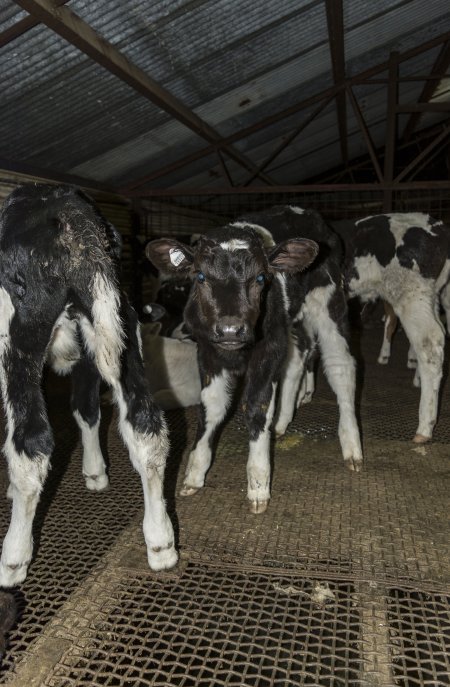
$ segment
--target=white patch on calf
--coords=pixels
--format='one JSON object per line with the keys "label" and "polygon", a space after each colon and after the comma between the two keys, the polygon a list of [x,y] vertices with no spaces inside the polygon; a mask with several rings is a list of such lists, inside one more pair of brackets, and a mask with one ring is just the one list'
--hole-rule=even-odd
{"label": "white patch on calf", "polygon": [[47,361],[55,372],[62,375],[69,374],[75,363],[79,361],[80,357],[80,347],[77,338],[77,321],[70,318],[67,311],[70,306],[69,304],[56,322],[53,329],[47,355]]}
{"label": "white patch on calf", "polygon": [[[395,239],[396,247],[402,245],[405,233],[412,227],[417,227],[422,229],[432,236],[438,235],[433,230],[435,226],[442,225],[443,221],[434,222],[434,224],[430,224],[430,215],[418,212],[420,213],[386,213],[385,215],[389,220],[389,227]],[[368,221],[374,217],[370,216],[354,222],[356,226],[361,223]]]}
{"label": "white patch on calf", "polygon": [[288,206],[291,211],[297,214],[304,214],[305,212],[306,211],[302,208],[298,206]]}
{"label": "white patch on calf", "polygon": [[395,311],[395,304],[404,300],[420,298],[422,294],[428,298],[435,290],[435,283],[433,279],[426,279],[416,270],[401,266],[396,256],[386,267],[381,266],[377,259],[373,255],[359,256],[353,261],[360,277],[351,279],[349,285],[349,289],[352,296],[358,296],[364,301],[373,300],[379,297],[390,303]]}
{"label": "white patch on calf", "polygon": [[278,280],[280,284],[281,289],[284,308],[285,312],[288,313],[290,306],[290,302],[287,289],[286,279],[286,275],[278,271],[275,276]]}
{"label": "white patch on calf", "polygon": [[82,333],[88,349],[93,353],[99,371],[105,381],[111,385],[115,385],[120,377],[120,355],[124,346],[123,337],[123,331],[119,313],[119,293],[116,287],[107,281],[99,271],[94,278],[92,286],[93,303],[92,308],[92,325],[86,317],[81,317],[79,321]]}
{"label": "white patch on calf", "polygon": [[390,221],[390,229],[395,238],[396,244],[397,247],[403,244],[404,234],[412,227],[418,227],[422,229],[432,236],[436,236],[430,223],[430,217],[428,214],[420,213],[394,213],[386,215]]}
{"label": "white patch on calf", "polygon": [[8,417],[9,422],[12,421],[8,397],[4,367],[5,362],[4,358],[10,347],[10,327],[11,321],[15,313],[15,309],[9,294],[3,287],[0,287],[0,383],[4,401],[5,411]]}
{"label": "white patch on calf", "polygon": [[249,244],[247,241],[240,239],[231,239],[228,241],[220,243],[221,248],[228,251],[232,252],[238,250],[249,250]]}
{"label": "white patch on calf", "polygon": [[232,222],[231,226],[239,228],[250,228],[259,234],[263,241],[264,246],[268,248],[275,246],[275,242],[271,233],[266,228],[256,224],[243,221]]}

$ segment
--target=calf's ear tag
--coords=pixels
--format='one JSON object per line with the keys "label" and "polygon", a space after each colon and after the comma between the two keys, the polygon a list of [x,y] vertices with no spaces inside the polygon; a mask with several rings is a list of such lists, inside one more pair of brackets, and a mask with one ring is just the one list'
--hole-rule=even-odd
{"label": "calf's ear tag", "polygon": [[172,264],[176,267],[183,261],[185,256],[181,250],[177,248],[171,248],[169,251],[170,260]]}

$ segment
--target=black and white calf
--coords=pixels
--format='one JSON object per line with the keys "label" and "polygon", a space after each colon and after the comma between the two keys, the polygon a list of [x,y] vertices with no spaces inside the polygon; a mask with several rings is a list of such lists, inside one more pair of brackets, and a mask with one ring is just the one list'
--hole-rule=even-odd
{"label": "black and white calf", "polygon": [[357,296],[363,301],[375,300],[380,297],[391,305],[395,314],[400,320],[417,359],[417,366],[421,389],[418,426],[414,439],[417,444],[430,440],[437,417],[439,388],[441,379],[444,350],[444,329],[439,317],[439,295],[446,310],[450,307],[450,294],[447,285],[450,274],[450,228],[442,222],[422,213],[394,213],[364,218],[357,221],[354,236],[351,244],[346,277],[350,296]]}
{"label": "black and white calf", "polygon": [[99,414],[99,389],[101,377],[111,386],[119,409],[119,427],[134,466],[141,476],[144,493],[145,512],[143,526],[150,567],[156,570],[172,567],[177,561],[172,527],[163,500],[163,476],[168,448],[167,432],[164,420],[149,393],[141,357],[137,316],[119,289],[117,271],[121,245],[119,233],[102,216],[89,198],[76,189],[35,184],[18,187],[4,203],[0,219],[0,380],[7,421],[7,437],[4,449],[8,460],[12,517],[3,545],[0,567],[0,586],[10,586],[24,581],[32,554],[32,527],[35,511],[47,472],[54,442],[41,389],[43,367],[46,360],[60,374],[72,373],[72,408],[83,440],[83,472],[88,490],[99,491],[107,487],[108,480],[98,438]]}
{"label": "black and white calf", "polygon": [[252,513],[262,513],[267,507],[270,496],[270,468],[269,451],[270,429],[275,409],[277,386],[285,370],[277,431],[284,431],[294,412],[297,392],[312,344],[318,339],[328,377],[338,396],[341,411],[340,436],[345,460],[353,468],[358,468],[362,458],[359,435],[354,412],[355,369],[344,334],[346,306],[340,284],[341,274],[334,256],[338,248],[337,238],[315,212],[282,206],[256,216],[246,217],[203,235],[194,250],[171,239],[155,240],[147,245],[147,256],[160,270],[189,274],[194,282],[184,314],[186,324],[197,340],[202,390],[197,437],[189,459],[181,494],[191,495],[204,485],[206,473],[211,463],[213,439],[218,425],[224,420],[238,378],[244,378],[243,406],[250,439],[247,469],[250,506]]}

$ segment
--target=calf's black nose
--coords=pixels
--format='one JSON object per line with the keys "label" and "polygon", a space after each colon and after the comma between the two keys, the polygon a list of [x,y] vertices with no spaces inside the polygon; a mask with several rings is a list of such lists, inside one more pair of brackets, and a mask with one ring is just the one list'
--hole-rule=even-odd
{"label": "calf's black nose", "polygon": [[244,342],[248,339],[249,331],[247,325],[241,321],[231,318],[222,318],[222,320],[216,324],[214,332],[216,340],[221,343],[227,343]]}

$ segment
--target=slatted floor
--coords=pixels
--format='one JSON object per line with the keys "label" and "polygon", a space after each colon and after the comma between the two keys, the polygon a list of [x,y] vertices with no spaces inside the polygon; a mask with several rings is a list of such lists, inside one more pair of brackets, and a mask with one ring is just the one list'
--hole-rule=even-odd
{"label": "slatted floor", "polygon": [[[158,574],[148,571],[141,528],[142,502],[139,479],[130,466],[115,427],[115,417],[110,405],[103,406],[102,438],[110,463],[111,489],[103,494],[88,493],[82,481],[80,449],[65,383],[50,376],[47,384],[51,419],[57,447],[36,522],[36,554],[26,582],[15,593],[20,610],[20,619],[9,635],[9,645],[2,664],[2,680],[15,686],[161,686],[228,685],[237,687],[315,685],[319,687],[450,685],[450,593],[449,526],[450,384],[446,369],[439,420],[433,443],[419,448],[410,441],[416,427],[419,393],[412,385],[412,372],[406,368],[406,343],[401,332],[397,333],[391,365],[384,367],[375,363],[382,330],[378,326],[354,337],[361,375],[358,402],[365,452],[364,471],[353,475],[344,469],[336,436],[338,414],[334,397],[320,373],[314,401],[300,410],[286,437],[273,444],[274,468],[271,505],[264,515],[254,516],[247,511],[245,467],[247,439],[242,417],[237,412],[225,426],[205,488],[192,498],[177,497],[177,482],[182,478],[184,455],[195,431],[195,410],[168,413],[173,447],[166,477],[167,502],[176,530],[181,559],[177,570]],[[5,497],[6,475],[3,469],[1,535],[6,531],[10,507]]]}

